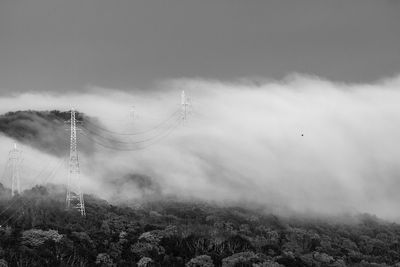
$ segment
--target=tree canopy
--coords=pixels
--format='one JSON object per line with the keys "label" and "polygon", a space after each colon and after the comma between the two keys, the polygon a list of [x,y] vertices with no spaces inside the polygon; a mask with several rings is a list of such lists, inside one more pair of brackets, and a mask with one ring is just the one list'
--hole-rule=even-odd
{"label": "tree canopy", "polygon": [[246,209],[239,207],[224,207],[203,203],[168,200],[145,203],[139,207],[115,206],[93,196],[85,195],[87,214],[84,218],[75,210],[65,211],[65,195],[62,189],[53,190],[49,187],[37,186],[12,198],[7,197],[8,191],[0,185],[0,266],[184,266],[188,267],[241,266],[392,266],[400,263],[400,225],[379,220],[374,216],[366,214],[359,215],[349,222],[318,219],[282,218],[253,209]]}

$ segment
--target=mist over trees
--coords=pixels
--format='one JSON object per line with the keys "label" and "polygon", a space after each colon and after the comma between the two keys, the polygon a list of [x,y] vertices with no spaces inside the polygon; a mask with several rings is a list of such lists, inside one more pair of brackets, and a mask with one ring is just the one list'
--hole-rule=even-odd
{"label": "mist over trees", "polygon": [[[400,217],[397,205],[400,200],[396,190],[399,152],[397,139],[400,128],[395,122],[399,120],[398,89],[398,77],[377,82],[373,84],[340,84],[315,77],[296,75],[283,80],[257,83],[197,80],[176,80],[163,83],[159,91],[150,93],[146,92],[91,88],[81,93],[65,93],[54,95],[44,92],[3,97],[0,101],[2,112],[21,109],[44,110],[58,109],[67,110],[73,105],[79,111],[97,118],[102,125],[93,120],[94,124],[110,131],[129,133],[144,130],[157,124],[178,108],[181,90],[185,90],[194,101],[194,112],[187,125],[180,128],[156,145],[147,149],[129,152],[125,150],[125,143],[137,142],[136,138],[119,137],[118,142],[111,142],[108,134],[93,127],[89,130],[97,134],[81,133],[79,141],[79,149],[82,154],[83,186],[85,192],[97,193],[111,202],[116,198],[124,200],[133,196],[141,197],[143,191],[130,184],[131,179],[115,190],[109,190],[121,184],[122,176],[134,174],[145,175],[151,178],[156,190],[181,196],[221,202],[239,202],[247,201],[270,205],[279,210],[298,211],[332,214],[343,212],[368,212],[396,222]],[[68,153],[68,131],[60,124],[60,136],[49,146],[45,139],[41,146],[40,138],[30,144],[37,151],[31,151],[35,158],[51,159],[50,154],[42,153],[54,149]],[[6,155],[15,138],[0,138],[2,153]],[[138,119],[133,123],[130,111],[134,102]],[[59,132],[43,131],[51,139]],[[53,129],[50,127],[33,127],[40,130]],[[87,136],[101,144],[94,144]]]}
{"label": "mist over trees", "polygon": [[[0,115],[0,133],[22,143],[55,156],[65,156],[68,151],[69,146],[68,131],[68,123],[71,113],[57,110],[45,111],[24,110],[22,111],[8,112],[4,114]],[[81,152],[85,153],[89,153],[93,151],[93,146],[88,142],[86,142],[81,145]],[[83,113],[77,113],[77,119],[83,121]],[[85,120],[89,120],[89,117],[85,117]]]}
{"label": "mist over trees", "polygon": [[84,219],[76,210],[65,211],[65,187],[54,185],[36,186],[12,198],[8,197],[10,192],[0,184],[0,266],[185,266],[189,267],[234,266],[390,266],[400,263],[400,225],[386,222],[367,214],[337,218],[314,219],[293,217],[285,218],[266,213],[261,210],[240,207],[211,205],[203,202],[182,202],[173,199],[147,202],[135,208],[112,205],[105,201],[90,195],[85,195],[87,215]]}
{"label": "mist over trees", "polygon": [[[133,173],[116,174],[118,180],[109,180],[107,184],[121,197],[113,203],[89,194],[84,195],[87,215],[84,219],[75,210],[65,211],[65,187],[57,185],[35,186],[12,198],[10,190],[0,183],[0,266],[184,266],[188,267],[235,266],[263,267],[268,266],[400,266],[400,225],[382,220],[369,214],[319,217],[315,216],[279,216],[266,210],[264,205],[239,205],[213,201],[191,200],[164,195],[162,185],[151,176]],[[51,111],[18,111],[0,115],[0,131],[7,136],[52,155],[58,156],[66,153],[68,146],[66,139],[65,123],[69,118],[69,112]],[[136,202],[127,200],[123,193],[128,186],[149,197]],[[89,158],[94,155],[93,144],[86,140],[81,149]],[[78,120],[90,120],[98,126],[100,122],[79,113]]]}

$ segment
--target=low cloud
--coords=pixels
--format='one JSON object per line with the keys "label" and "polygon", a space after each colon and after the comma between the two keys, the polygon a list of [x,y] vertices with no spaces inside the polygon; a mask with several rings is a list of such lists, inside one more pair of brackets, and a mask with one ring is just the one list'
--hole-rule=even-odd
{"label": "low cloud", "polygon": [[[180,91],[184,90],[191,97],[192,106],[188,121],[157,142],[141,150],[122,151],[124,147],[133,150],[137,146],[128,144],[146,138],[146,134],[139,136],[117,136],[99,129],[96,134],[107,138],[114,137],[119,140],[118,151],[99,146],[95,153],[81,157],[83,179],[82,184],[85,191],[98,194],[110,200],[132,199],[139,198],[151,193],[221,202],[247,202],[264,205],[278,213],[288,211],[334,214],[346,212],[369,212],[388,219],[400,218],[400,212],[397,208],[400,198],[398,193],[400,169],[400,143],[397,138],[400,134],[400,77],[388,79],[371,84],[359,85],[338,84],[312,77],[292,76],[282,81],[267,81],[262,83],[206,81],[202,80],[177,80],[165,82],[157,90],[147,93],[135,89],[130,93],[107,89],[93,88],[81,94],[58,95],[30,93],[0,98],[0,113],[22,109],[45,110],[57,109],[66,111],[72,106],[90,116],[98,117],[105,129],[121,133],[143,131],[165,119],[180,107]],[[6,157],[11,140],[4,138],[0,153]],[[37,162],[41,157],[52,157],[42,152],[33,150]],[[80,143],[90,142],[87,137],[81,136]],[[132,105],[135,113],[132,120]],[[39,170],[40,162],[34,167]],[[59,182],[64,181],[60,174]]]}

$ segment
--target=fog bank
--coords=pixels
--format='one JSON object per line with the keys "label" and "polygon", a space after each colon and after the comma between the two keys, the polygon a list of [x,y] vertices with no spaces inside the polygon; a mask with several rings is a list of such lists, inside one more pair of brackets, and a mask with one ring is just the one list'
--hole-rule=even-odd
{"label": "fog bank", "polygon": [[[150,93],[132,89],[131,93],[111,89],[91,88],[80,94],[66,94],[30,93],[0,97],[0,112],[31,109],[36,110],[67,110],[73,107],[90,116],[97,116],[107,129],[121,133],[140,131],[157,124],[180,107],[180,93],[183,89],[192,100],[192,107],[188,120],[160,141],[142,150],[130,151],[113,150],[100,147],[90,156],[81,157],[82,185],[86,192],[94,193],[110,200],[118,201],[139,198],[151,194],[176,196],[221,202],[252,202],[270,207],[278,213],[289,210],[330,214],[346,212],[369,212],[384,218],[393,219],[400,217],[400,212],[397,208],[400,198],[397,189],[400,184],[400,146],[397,139],[400,134],[400,77],[379,81],[373,84],[357,85],[339,84],[321,80],[316,77],[292,76],[282,81],[253,82],[249,81],[228,82],[197,80],[177,80],[164,82]],[[57,162],[57,157],[29,148],[33,161],[26,155],[26,167],[38,172],[51,159]],[[3,167],[12,142],[9,138],[1,137],[0,154]],[[138,137],[134,136],[122,141],[135,141]],[[59,174],[56,181],[63,182],[64,176]],[[80,136],[80,142],[87,142],[86,136]]]}

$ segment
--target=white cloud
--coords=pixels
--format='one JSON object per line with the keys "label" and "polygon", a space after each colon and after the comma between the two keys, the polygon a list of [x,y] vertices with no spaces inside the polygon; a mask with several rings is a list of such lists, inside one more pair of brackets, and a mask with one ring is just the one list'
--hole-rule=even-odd
{"label": "white cloud", "polygon": [[[197,80],[179,80],[163,83],[165,89],[147,94],[142,91],[125,92],[95,88],[81,95],[72,94],[60,95],[26,94],[0,99],[0,112],[22,109],[69,109],[72,105],[89,115],[98,115],[105,124],[116,131],[126,131],[150,127],[179,107],[180,90],[184,89],[193,100],[193,113],[187,123],[161,142],[142,151],[124,152],[100,150],[91,158],[82,158],[82,168],[85,174],[84,188],[101,193],[110,199],[115,193],[110,185],[127,173],[137,173],[149,175],[160,184],[163,192],[185,197],[195,197],[207,200],[226,201],[249,201],[276,207],[284,206],[300,212],[309,211],[332,214],[349,211],[370,212],[386,218],[398,218],[400,214],[397,208],[400,198],[398,192],[400,169],[400,143],[397,138],[400,134],[400,78],[387,79],[374,84],[362,85],[336,84],[313,77],[293,76],[281,82],[267,82],[257,86],[250,83],[231,83]],[[117,193],[127,198],[137,196],[140,192],[128,186]],[[128,113],[134,104],[138,118],[133,125]]]}

